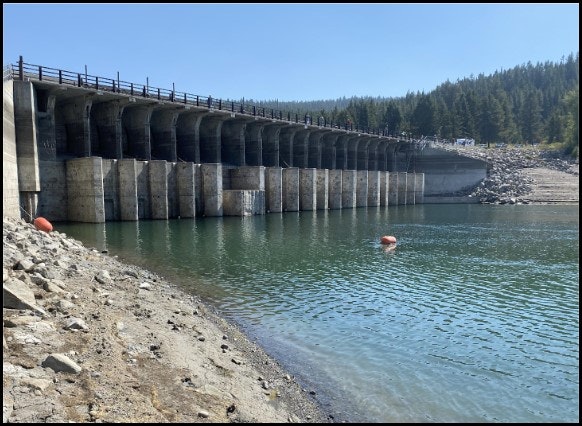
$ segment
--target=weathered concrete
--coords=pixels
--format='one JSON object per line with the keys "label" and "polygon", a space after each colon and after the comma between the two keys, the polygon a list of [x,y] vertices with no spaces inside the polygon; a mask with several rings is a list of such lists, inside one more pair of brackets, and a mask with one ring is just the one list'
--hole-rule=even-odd
{"label": "weathered concrete", "polygon": [[319,210],[327,210],[329,207],[329,169],[318,169],[316,172],[316,208]]}
{"label": "weathered concrete", "polygon": [[395,206],[399,204],[399,174],[398,172],[394,172],[390,171],[388,176],[389,188],[388,205]]}
{"label": "weathered concrete", "polygon": [[266,194],[265,207],[267,213],[283,212],[283,196],[282,167],[267,167],[265,170],[265,188]]}
{"label": "weathered concrete", "polygon": [[356,170],[344,170],[342,174],[342,208],[356,208],[357,191],[356,193],[357,185],[357,179]]}
{"label": "weathered concrete", "polygon": [[459,192],[474,186],[487,177],[487,165],[485,161],[462,156],[456,153],[438,149],[426,147],[418,157],[416,161],[416,171],[425,174],[425,180],[424,195],[429,196]]}
{"label": "weathered concrete", "polygon": [[356,174],[356,207],[366,207],[368,204],[368,170],[358,170]]}
{"label": "weathered concrete", "polygon": [[390,205],[389,199],[389,195],[390,185],[389,178],[390,172],[384,171],[380,171],[380,206],[386,206]]}
{"label": "weathered concrete", "polygon": [[299,168],[292,167],[290,168],[286,168],[282,170],[283,194],[283,211],[300,211],[300,206],[299,199],[300,195],[299,182]]}
{"label": "weathered concrete", "polygon": [[177,162],[177,147],[176,128],[179,112],[174,109],[159,108],[153,110],[150,120],[151,144],[151,158],[158,160],[165,160],[171,162]]}
{"label": "weathered concrete", "polygon": [[137,221],[139,218],[138,202],[137,179],[137,167],[135,159],[123,159],[118,161],[118,190],[120,209],[120,220],[125,221]]}
{"label": "weathered concrete", "polygon": [[220,129],[220,161],[226,164],[236,166],[246,166],[245,151],[245,129],[246,125],[244,121],[233,119],[224,120]]}
{"label": "weathered concrete", "polygon": [[138,219],[147,219],[151,218],[151,209],[150,190],[149,186],[150,182],[149,175],[149,161],[136,161],[135,165],[136,167],[137,200],[138,204]]}
{"label": "weathered concrete", "polygon": [[334,169],[329,171],[329,180],[328,201],[328,205],[329,209],[342,209],[342,178],[343,170]]}
{"label": "weathered concrete", "polygon": [[266,124],[263,129],[262,140],[262,165],[269,167],[279,167],[280,165],[279,159],[280,155],[280,133],[282,125],[281,123],[272,123],[270,124]]}
{"label": "weathered concrete", "polygon": [[230,169],[230,189],[237,190],[254,190],[265,191],[265,166],[249,166],[247,167],[239,167]]}
{"label": "weathered concrete", "polygon": [[200,161],[203,163],[221,163],[221,131],[225,118],[215,114],[204,115],[200,124]]}
{"label": "weathered concrete", "polygon": [[168,186],[166,160],[151,160],[149,163],[149,168],[148,173],[150,193],[151,219],[168,219]]}
{"label": "weathered concrete", "polygon": [[223,216],[223,197],[222,174],[222,164],[218,163],[213,164],[209,163],[201,164],[201,169],[203,185],[204,203],[204,216]]}
{"label": "weathered concrete", "polygon": [[176,165],[178,185],[179,207],[179,216],[182,218],[194,218],[196,215],[196,173],[197,169],[193,163],[189,162],[181,162]]}
{"label": "weathered concrete", "polygon": [[102,159],[102,166],[104,199],[105,221],[111,221],[120,220],[119,191],[119,181],[118,160],[108,159]]}
{"label": "weathered concrete", "polygon": [[93,100],[91,95],[86,95],[73,98],[62,104],[56,109],[59,116],[59,125],[62,130],[57,134],[58,140],[64,137],[64,141],[57,141],[58,145],[66,146],[65,152],[81,157],[87,157],[92,155],[91,132],[90,118]]}
{"label": "weathered concrete", "polygon": [[200,163],[200,124],[204,116],[209,114],[205,112],[187,110],[180,114],[176,123],[176,132],[177,154],[179,160],[189,162]]}
{"label": "weathered concrete", "polygon": [[424,183],[425,177],[424,173],[415,173],[414,200],[415,204],[420,204],[424,203]]}
{"label": "weathered concrete", "polygon": [[20,191],[31,192],[36,192],[40,191],[40,177],[37,145],[36,120],[36,112],[34,88],[31,82],[14,81],[13,102],[14,100],[14,120],[16,147],[17,154],[18,186]]}
{"label": "weathered concrete", "polygon": [[140,105],[130,104],[124,110],[122,116],[122,125],[124,129],[125,140],[123,142],[123,157],[134,158],[140,160],[151,160],[151,130],[150,121],[154,107],[150,105]]}
{"label": "weathered concrete", "polygon": [[293,141],[293,166],[302,169],[308,167],[308,154],[309,140],[310,130],[301,129],[295,133]]}
{"label": "weathered concrete", "polygon": [[[16,133],[14,111],[13,82],[11,80],[3,82],[3,213],[4,217],[21,218],[20,212],[18,174],[18,165],[16,143]],[[28,220],[29,216],[24,219]]]}
{"label": "weathered concrete", "polygon": [[397,185],[398,191],[398,205],[406,205],[408,200],[407,199],[408,177],[408,173],[406,172],[398,172],[398,181]]}
{"label": "weathered concrete", "polygon": [[265,191],[249,190],[225,190],[223,193],[223,216],[247,216],[265,214]]}
{"label": "weathered concrete", "polygon": [[91,140],[92,146],[91,150],[94,155],[110,159],[119,159],[123,158],[122,118],[124,109],[128,102],[127,100],[118,100],[109,102],[93,103],[91,110]]}
{"label": "weathered concrete", "polygon": [[415,190],[416,178],[415,173],[408,173],[407,177],[406,190],[406,204],[409,205],[414,205],[415,203]]}
{"label": "weathered concrete", "polygon": [[262,154],[263,150],[263,129],[266,123],[255,121],[248,123],[245,127],[245,164],[249,166],[258,166],[263,164],[263,158]]}
{"label": "weathered concrete", "polygon": [[313,168],[299,169],[299,208],[302,211],[309,211],[317,209],[317,169]]}
{"label": "weathered concrete", "polygon": [[39,165],[41,185],[41,189],[38,195],[38,202],[36,211],[24,200],[29,193],[21,192],[21,202],[24,206],[27,212],[42,216],[51,221],[66,221],[68,217],[67,210],[67,206],[70,202],[68,196],[66,170],[66,165],[65,161],[40,161]]}
{"label": "weathered concrete", "polygon": [[368,199],[367,206],[380,206],[380,202],[381,176],[381,172],[379,171],[370,170],[368,173],[368,182],[367,180],[368,188]]}
{"label": "weathered concrete", "polygon": [[101,158],[97,157],[87,157],[68,160],[66,163],[66,173],[68,194],[68,199],[75,202],[68,202],[68,220],[73,221],[95,223],[100,223],[105,222],[105,213],[102,162]]}

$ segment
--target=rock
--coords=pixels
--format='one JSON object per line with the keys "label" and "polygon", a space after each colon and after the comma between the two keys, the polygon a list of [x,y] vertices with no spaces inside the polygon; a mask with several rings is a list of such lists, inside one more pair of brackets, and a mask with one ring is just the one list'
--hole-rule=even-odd
{"label": "rock", "polygon": [[46,368],[50,368],[56,372],[66,372],[78,374],[82,371],[81,367],[64,354],[55,353],[48,356],[42,363],[42,367]]}

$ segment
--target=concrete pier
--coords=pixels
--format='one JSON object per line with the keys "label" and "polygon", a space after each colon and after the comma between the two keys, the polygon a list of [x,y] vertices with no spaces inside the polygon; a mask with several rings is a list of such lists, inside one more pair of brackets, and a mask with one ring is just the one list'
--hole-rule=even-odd
{"label": "concrete pier", "polygon": [[316,208],[319,210],[327,210],[329,207],[329,169],[317,169],[316,198]]}
{"label": "concrete pier", "polygon": [[317,210],[317,169],[313,168],[299,169],[299,208],[302,211]]}
{"label": "concrete pier", "polygon": [[356,175],[356,207],[366,207],[368,204],[368,170],[357,170]]}
{"label": "concrete pier", "polygon": [[99,223],[105,222],[105,213],[102,162],[101,158],[97,157],[87,157],[69,160],[67,163],[66,175],[68,192],[68,199],[75,202],[68,202],[67,211],[68,220],[80,222]]}
{"label": "concrete pier", "polygon": [[357,191],[356,193],[357,185],[357,179],[356,170],[344,170],[342,174],[342,208],[356,208]]}
{"label": "concrete pier", "polygon": [[283,169],[280,167],[266,167],[265,173],[266,209],[267,213],[283,212],[283,182],[282,178],[283,174]]}
{"label": "concrete pier", "polygon": [[406,205],[407,203],[407,197],[408,179],[407,181],[408,173],[406,172],[398,172],[398,181],[397,185],[398,195],[398,205]]}
{"label": "concrete pier", "polygon": [[335,169],[333,170],[329,170],[329,182],[328,201],[328,205],[329,209],[342,209],[342,175],[343,171]]}
{"label": "concrete pier", "polygon": [[299,170],[301,169],[294,167],[282,169],[283,198],[283,211],[300,211],[300,203],[299,199],[300,195],[300,189],[299,180],[300,182]]}

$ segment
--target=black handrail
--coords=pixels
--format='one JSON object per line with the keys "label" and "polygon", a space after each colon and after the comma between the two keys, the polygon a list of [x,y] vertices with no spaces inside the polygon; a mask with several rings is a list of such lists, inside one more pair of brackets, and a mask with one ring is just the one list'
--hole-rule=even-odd
{"label": "black handrail", "polygon": [[[150,98],[196,106],[205,105],[212,109],[222,110],[224,106],[232,112],[238,111],[243,114],[267,117],[266,108],[232,101],[225,102],[221,99],[214,99],[210,96],[206,97],[198,95],[128,82],[110,78],[94,76],[84,73],[79,73],[53,68],[25,63],[20,56],[17,66],[10,64],[4,68],[5,78],[15,79],[18,72],[18,79],[22,81],[26,79],[36,79],[43,81],[122,94]],[[296,112],[294,120],[292,112],[286,112],[276,109],[270,109],[269,114],[270,119],[299,123],[299,119]],[[390,137],[384,130],[376,129],[359,129],[356,124],[356,132],[366,134]],[[317,126],[327,128],[334,128],[334,122],[327,123],[327,120],[318,118]],[[345,122],[344,130],[355,131],[352,122]],[[313,124],[310,115],[306,114],[303,121],[305,125]],[[341,123],[335,123],[335,128],[342,129]],[[287,120],[282,119],[286,116]]]}

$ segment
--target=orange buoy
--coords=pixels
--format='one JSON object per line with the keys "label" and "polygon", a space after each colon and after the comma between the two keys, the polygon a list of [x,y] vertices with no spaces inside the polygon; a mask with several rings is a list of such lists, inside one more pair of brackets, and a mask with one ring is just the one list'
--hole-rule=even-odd
{"label": "orange buoy", "polygon": [[39,218],[34,219],[34,225],[38,230],[43,231],[48,233],[52,231],[53,227],[51,223],[46,219],[42,217],[37,217]]}
{"label": "orange buoy", "polygon": [[382,236],[381,239],[381,243],[384,244],[395,244],[397,240],[396,239],[394,236]]}

